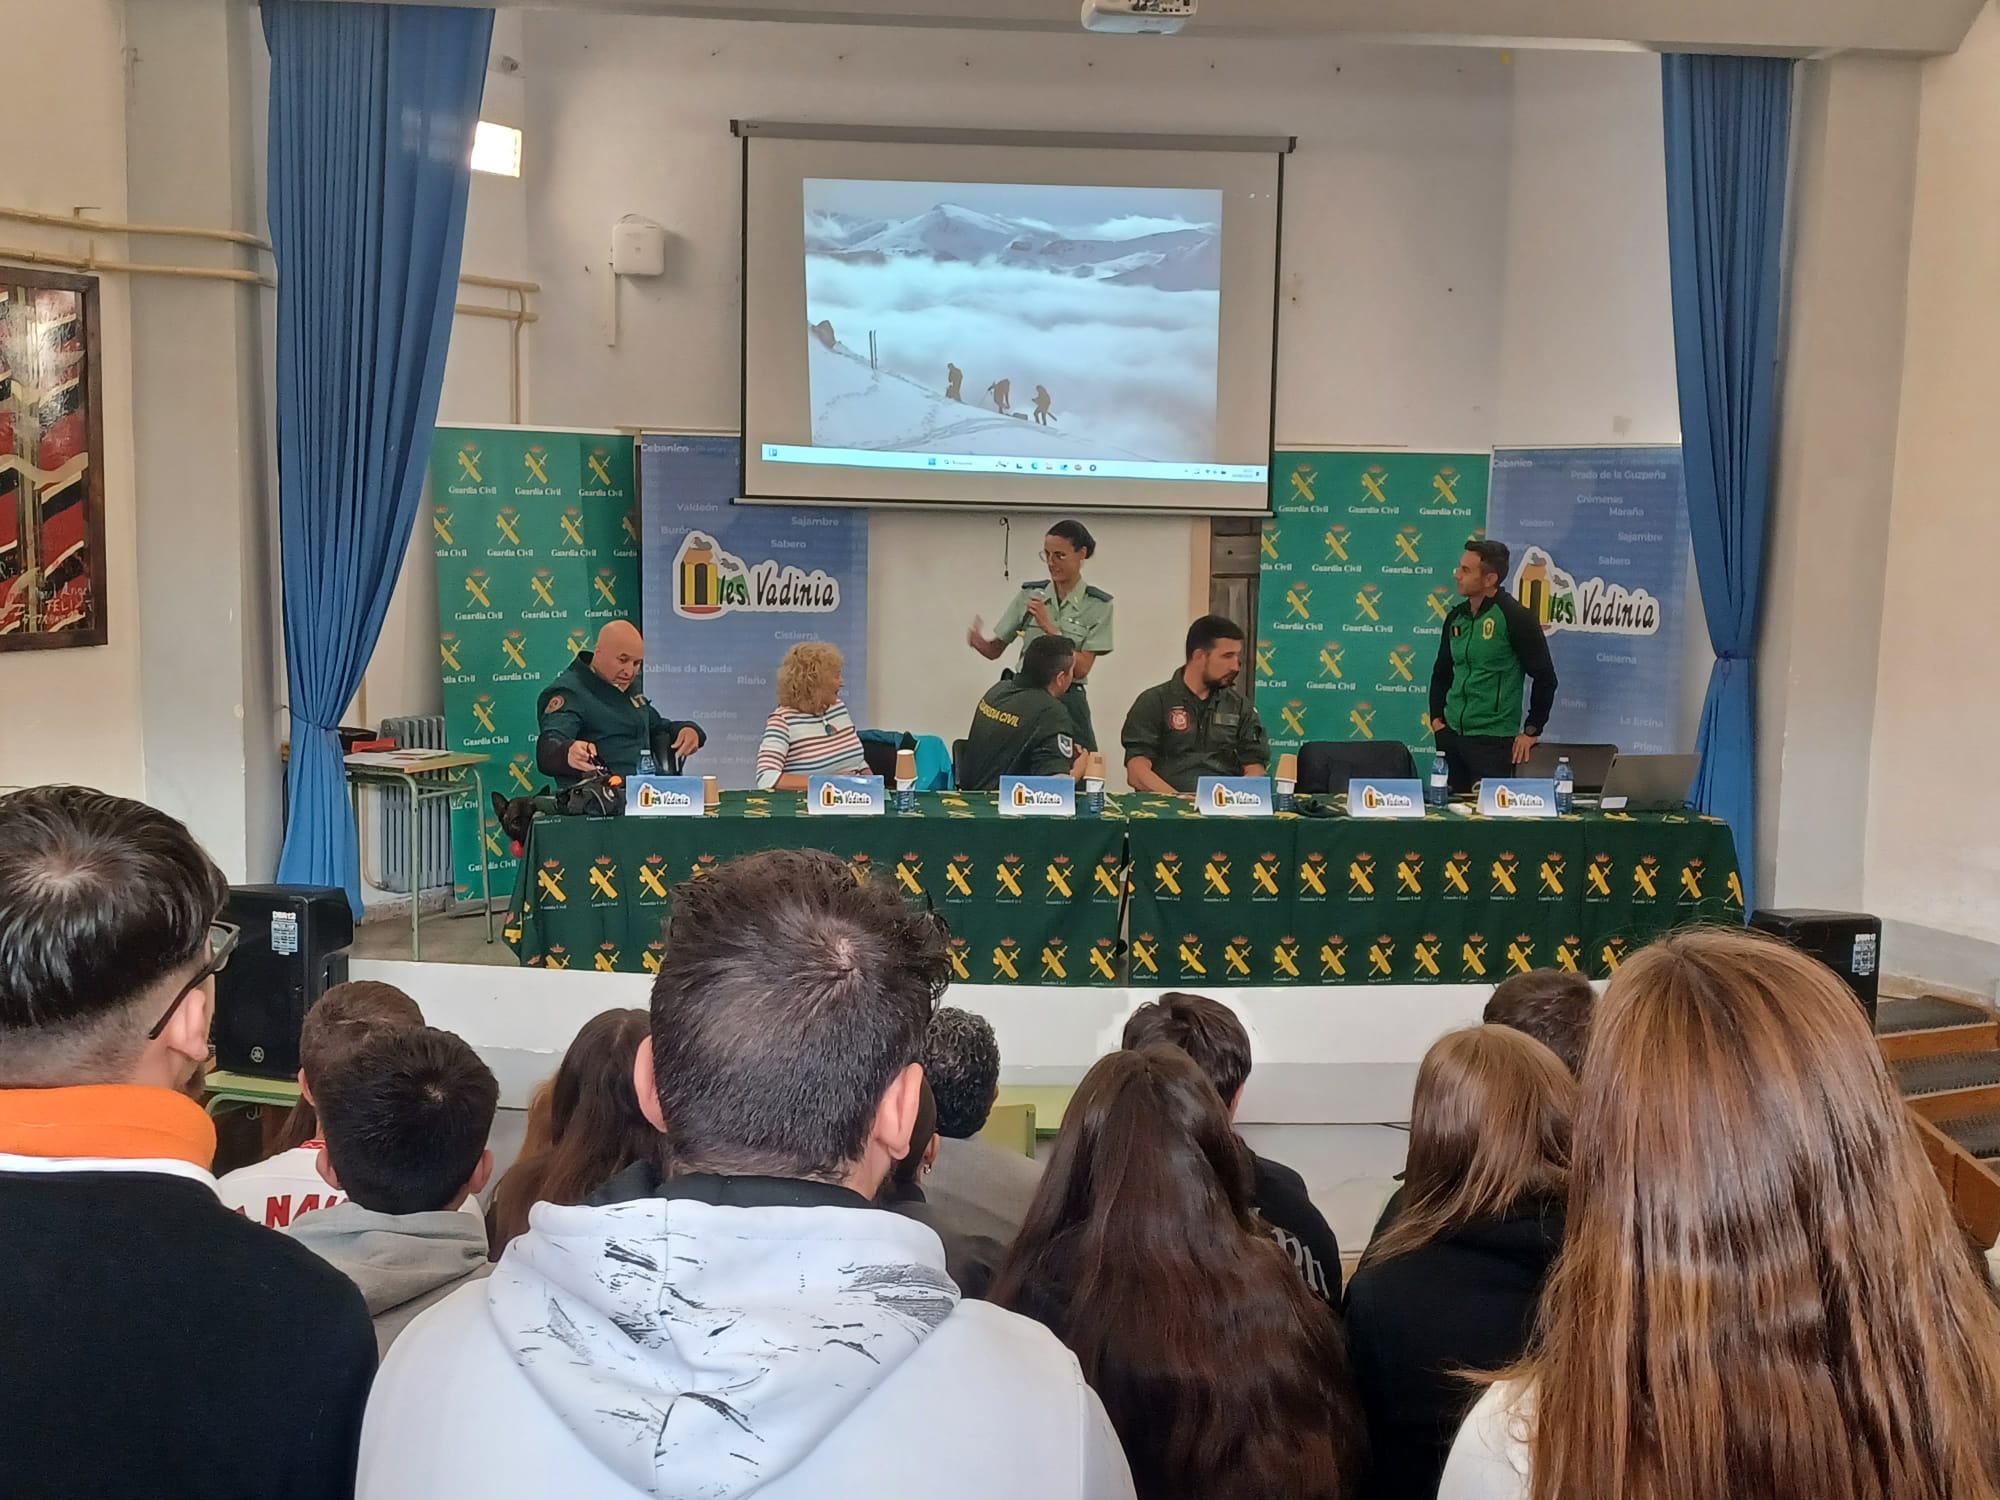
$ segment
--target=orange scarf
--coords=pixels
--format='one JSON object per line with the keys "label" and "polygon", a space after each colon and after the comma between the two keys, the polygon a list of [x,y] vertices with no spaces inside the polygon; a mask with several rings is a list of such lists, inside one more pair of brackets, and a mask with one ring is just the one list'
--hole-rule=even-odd
{"label": "orange scarf", "polygon": [[181,1160],[207,1171],[212,1166],[217,1142],[213,1123],[201,1107],[183,1095],[165,1089],[132,1085],[92,1085],[38,1089],[0,1089],[0,1153],[46,1158],[159,1159]]}

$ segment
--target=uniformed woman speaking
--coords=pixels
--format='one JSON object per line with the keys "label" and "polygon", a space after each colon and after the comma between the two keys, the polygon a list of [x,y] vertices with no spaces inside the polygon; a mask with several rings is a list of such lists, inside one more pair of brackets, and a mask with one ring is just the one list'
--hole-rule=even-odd
{"label": "uniformed woman speaking", "polygon": [[1064,519],[1049,528],[1041,555],[1050,577],[1024,583],[1003,611],[992,637],[984,635],[981,620],[976,617],[967,635],[968,644],[989,660],[997,660],[1017,636],[1025,644],[1044,635],[1064,636],[1076,646],[1074,681],[1064,699],[1074,721],[1076,741],[1086,750],[1098,749],[1084,682],[1096,658],[1113,650],[1113,598],[1108,592],[1082,583],[1083,563],[1095,555],[1095,539],[1079,521]]}

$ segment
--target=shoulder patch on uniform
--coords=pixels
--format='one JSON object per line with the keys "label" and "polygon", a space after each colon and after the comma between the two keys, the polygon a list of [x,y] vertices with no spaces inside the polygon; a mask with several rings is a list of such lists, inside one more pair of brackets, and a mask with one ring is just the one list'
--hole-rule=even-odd
{"label": "shoulder patch on uniform", "polygon": [[1066,758],[1073,759],[1075,754],[1075,745],[1071,735],[1064,733],[1058,733],[1056,737],[1056,745],[1062,755]]}
{"label": "shoulder patch on uniform", "polygon": [[564,695],[558,693],[549,698],[545,707],[546,711],[551,712],[560,711],[565,701]]}
{"label": "shoulder patch on uniform", "polygon": [[1047,587],[1051,584],[1049,579],[1043,579],[1025,582],[1021,586],[1023,591],[1031,591]]}
{"label": "shoulder patch on uniform", "polygon": [[1101,602],[1109,603],[1113,601],[1113,597],[1110,593],[1092,585],[1086,585],[1086,595]]}

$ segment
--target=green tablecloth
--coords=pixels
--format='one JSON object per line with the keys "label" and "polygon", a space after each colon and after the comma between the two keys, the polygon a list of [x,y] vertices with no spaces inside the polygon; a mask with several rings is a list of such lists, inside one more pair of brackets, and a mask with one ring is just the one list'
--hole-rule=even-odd
{"label": "green tablecloth", "polygon": [[[1725,825],[1696,815],[1588,814],[1535,823],[1436,813],[1421,821],[1202,818],[1176,800],[1113,798],[1103,819],[1000,818],[993,793],[924,794],[917,814],[865,818],[807,817],[796,794],[725,793],[719,814],[699,819],[538,819],[529,838],[506,935],[526,964],[642,973],[657,969],[672,886],[743,854],[779,847],[818,847],[843,855],[867,878],[893,881],[911,903],[930,902],[951,926],[954,969],[964,982],[1041,985],[1250,985],[1492,982],[1510,971],[1552,965],[1606,978],[1626,954],[1679,925],[1743,920],[1734,844]],[[1130,917],[1121,932],[1120,905],[1129,879]]]}
{"label": "green tablecloth", "polygon": [[955,976],[968,982],[1041,985],[1110,984],[1116,979],[1126,825],[1115,817],[1064,819],[1000,817],[995,793],[923,793],[917,814],[861,818],[806,815],[800,793],[724,793],[718,814],[702,818],[537,819],[528,841],[506,934],[525,964],[629,972],[656,971],[672,887],[736,856],[774,848],[822,848],[847,857],[866,878],[893,881],[913,904],[928,900],[949,924]]}
{"label": "green tablecloth", "polygon": [[1585,814],[1547,821],[1488,820],[1447,811],[1408,821],[1293,818],[1254,820],[1203,819],[1176,801],[1129,799],[1131,983],[1274,985],[1380,983],[1483,983],[1532,967],[1563,967],[1602,979],[1630,952],[1673,928],[1703,922],[1741,922],[1743,911],[1733,840],[1725,824],[1691,814]]}

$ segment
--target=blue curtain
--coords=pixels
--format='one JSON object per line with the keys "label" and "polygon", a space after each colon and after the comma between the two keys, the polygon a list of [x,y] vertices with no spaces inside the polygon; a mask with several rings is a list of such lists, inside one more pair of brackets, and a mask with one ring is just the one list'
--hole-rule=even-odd
{"label": "blue curtain", "polygon": [[1789,60],[1669,54],[1663,58],[1664,125],[1672,307],[1687,495],[1695,560],[1714,660],[1696,744],[1703,757],[1696,804],[1733,828],[1748,906],[1754,865],[1755,686],[1754,661],[1774,460],[1778,333],[1792,70]]}
{"label": "blue curtain", "polygon": [[370,659],[411,535],[445,364],[463,240],[470,158],[494,18],[490,9],[264,0],[262,15],[271,62],[268,188],[270,225],[278,276],[277,421],[284,630],[291,716],[288,813],[279,881],[345,888],[358,918],[361,911],[358,853],[335,730]]}

